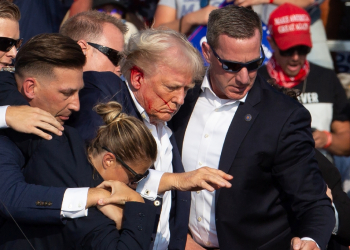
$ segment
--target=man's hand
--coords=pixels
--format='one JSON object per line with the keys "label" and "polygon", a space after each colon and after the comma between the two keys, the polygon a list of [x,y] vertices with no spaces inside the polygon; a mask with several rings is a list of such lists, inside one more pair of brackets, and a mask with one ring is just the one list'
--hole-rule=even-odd
{"label": "man's hand", "polygon": [[207,167],[203,167],[193,171],[182,173],[164,173],[160,181],[160,184],[158,190],[158,194],[171,190],[190,191],[194,191],[201,190],[205,189],[211,192],[215,190],[224,187],[229,188],[233,185],[227,181],[233,179],[233,176],[225,173],[223,171]]}
{"label": "man's hand", "polygon": [[100,211],[111,220],[115,221],[117,229],[120,230],[122,227],[123,214],[123,210],[124,206],[120,205],[114,205],[110,204],[112,205],[98,206],[97,206]]}
{"label": "man's hand", "polygon": [[326,194],[331,200],[333,204],[332,190],[331,192],[331,190],[328,186],[327,184],[327,189]]}
{"label": "man's hand", "polygon": [[187,236],[187,240],[186,243],[185,250],[205,250],[205,248],[204,248],[194,241],[190,234],[188,232]]}
{"label": "man's hand", "polygon": [[41,129],[48,131],[60,136],[64,129],[62,125],[49,113],[38,108],[27,106],[9,106],[6,111],[6,124],[13,129],[20,132],[25,133],[29,133],[37,135],[43,138],[48,140],[52,139],[52,136],[42,131]]}
{"label": "man's hand", "polygon": [[301,240],[300,238],[296,237],[294,237],[291,241],[291,250],[320,250],[320,248],[318,248],[316,243],[314,241],[306,240]]}
{"label": "man's hand", "polygon": [[123,205],[127,202],[132,201],[144,203],[144,199],[134,190],[129,187],[125,183],[117,181],[104,181],[104,182],[100,184],[97,188],[101,188],[112,191],[110,197],[105,198],[101,197],[102,198],[98,200],[98,205],[103,205],[112,204]]}
{"label": "man's hand", "polygon": [[317,130],[313,132],[313,136],[315,143],[315,148],[323,148],[327,143],[327,138],[328,138],[326,133],[322,131]]}

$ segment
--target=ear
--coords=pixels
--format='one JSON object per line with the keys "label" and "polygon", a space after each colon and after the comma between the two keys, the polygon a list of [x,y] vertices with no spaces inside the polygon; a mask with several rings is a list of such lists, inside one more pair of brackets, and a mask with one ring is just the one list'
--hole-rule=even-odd
{"label": "ear", "polygon": [[35,98],[35,91],[38,84],[37,80],[35,78],[29,77],[23,80],[21,84],[22,87],[20,91],[29,101]]}
{"label": "ear", "polygon": [[84,40],[80,40],[77,42],[78,44],[81,48],[85,56],[86,56],[89,50],[89,52],[92,50],[90,50],[88,45],[86,41]]}
{"label": "ear", "polygon": [[276,51],[278,49],[277,46],[274,41],[270,36],[267,36],[267,39],[273,51]]}
{"label": "ear", "polygon": [[209,44],[207,42],[203,42],[202,45],[202,49],[203,55],[205,59],[209,64],[210,62],[210,49],[211,51]]}
{"label": "ear", "polygon": [[108,169],[116,166],[116,161],[115,156],[111,153],[108,152],[104,154],[102,161],[102,165],[104,170],[107,170]]}
{"label": "ear", "polygon": [[130,70],[130,83],[133,88],[137,90],[139,90],[144,82],[144,72],[143,74],[142,70],[135,66],[133,66]]}

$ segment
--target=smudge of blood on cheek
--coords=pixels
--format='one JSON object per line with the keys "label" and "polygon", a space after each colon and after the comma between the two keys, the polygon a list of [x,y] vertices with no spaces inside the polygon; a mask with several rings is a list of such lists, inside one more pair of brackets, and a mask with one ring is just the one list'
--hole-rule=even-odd
{"label": "smudge of blood on cheek", "polygon": [[157,94],[156,94],[167,106],[172,112],[173,112],[177,111],[171,108],[170,107],[168,103],[168,102],[165,101],[162,97]]}

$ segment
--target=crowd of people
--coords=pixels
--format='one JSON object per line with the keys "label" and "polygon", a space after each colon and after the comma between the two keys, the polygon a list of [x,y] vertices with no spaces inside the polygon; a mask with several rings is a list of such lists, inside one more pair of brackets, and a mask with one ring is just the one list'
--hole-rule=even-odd
{"label": "crowd of people", "polygon": [[[261,43],[263,34],[261,17],[249,6],[268,3],[250,0],[222,1],[138,1],[137,7],[124,0],[59,1],[68,12],[57,31],[26,30],[27,36],[23,45],[20,8],[27,4],[14,1],[0,0],[0,165],[0,249],[116,249],[193,250],[270,249],[333,250],[350,249],[350,199],[343,190],[341,176],[333,161],[333,156],[350,156],[350,120],[345,92],[333,70],[309,60],[309,51],[322,51],[322,46],[316,46],[310,31],[319,18],[318,3],[301,1],[292,4],[282,0],[269,1],[275,7],[268,18],[269,42],[274,54],[264,66],[265,54]],[[202,44],[202,55],[185,37],[199,25],[207,25],[206,39]],[[154,22],[153,28],[146,28],[148,22]],[[203,59],[210,65],[205,69]]]}

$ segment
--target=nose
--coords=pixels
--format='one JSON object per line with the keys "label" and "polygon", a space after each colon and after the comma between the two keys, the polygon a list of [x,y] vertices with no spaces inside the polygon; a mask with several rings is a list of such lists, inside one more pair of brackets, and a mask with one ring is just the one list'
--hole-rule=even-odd
{"label": "nose", "polygon": [[295,50],[292,56],[292,59],[296,61],[297,60],[299,59],[299,55],[297,51]]}
{"label": "nose", "polygon": [[246,67],[244,67],[237,73],[236,78],[236,80],[240,82],[242,84],[249,84],[249,73]]}
{"label": "nose", "polygon": [[177,95],[176,93],[175,103],[179,105],[183,105],[184,104],[184,100],[186,96],[187,93],[188,92],[183,89],[185,88],[181,88],[180,90],[179,88]]}
{"label": "nose", "polygon": [[77,91],[72,97],[72,99],[70,103],[68,108],[71,110],[75,111],[79,111],[80,110],[80,106],[79,95]]}

